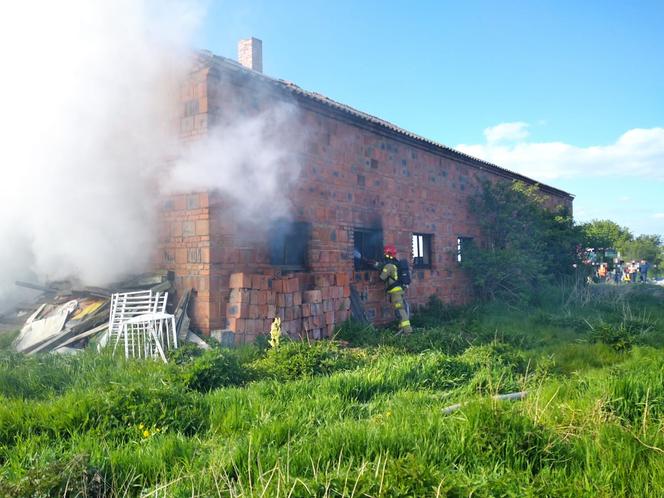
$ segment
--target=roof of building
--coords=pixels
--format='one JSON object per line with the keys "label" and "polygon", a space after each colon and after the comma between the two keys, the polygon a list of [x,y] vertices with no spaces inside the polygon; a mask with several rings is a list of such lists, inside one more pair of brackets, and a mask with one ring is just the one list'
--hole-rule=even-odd
{"label": "roof of building", "polygon": [[344,104],[318,93],[305,90],[293,83],[282,79],[273,78],[252,70],[231,59],[213,54],[207,51],[201,51],[199,55],[199,62],[204,65],[215,65],[241,72],[287,92],[296,97],[302,102],[309,102],[333,112],[340,117],[345,117],[360,125],[373,131],[386,133],[435,153],[456,159],[484,171],[490,172],[506,178],[522,181],[528,184],[537,184],[542,191],[566,198],[573,199],[574,195],[560,189],[544,184],[525,176],[494,164],[466,154],[450,147],[399,127],[387,121]]}

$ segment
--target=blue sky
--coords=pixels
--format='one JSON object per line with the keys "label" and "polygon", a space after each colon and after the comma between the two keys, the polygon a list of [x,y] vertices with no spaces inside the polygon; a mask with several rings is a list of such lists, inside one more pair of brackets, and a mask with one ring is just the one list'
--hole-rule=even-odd
{"label": "blue sky", "polygon": [[570,2],[566,1],[516,2],[440,2],[262,1],[230,2],[210,0],[196,45],[235,59],[237,39],[253,36],[263,39],[264,73],[282,78],[388,120],[417,133],[574,193],[576,219],[610,218],[636,233],[664,233],[664,2]]}

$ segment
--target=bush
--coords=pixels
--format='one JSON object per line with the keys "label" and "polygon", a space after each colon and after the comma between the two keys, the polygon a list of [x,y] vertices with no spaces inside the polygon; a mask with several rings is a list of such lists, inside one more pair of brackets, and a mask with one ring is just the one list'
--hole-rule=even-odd
{"label": "bush", "polygon": [[47,464],[29,469],[24,477],[13,483],[0,481],[0,496],[17,497],[47,498],[52,496],[102,498],[109,495],[111,491],[110,486],[102,474],[96,469],[89,465],[89,455],[77,455],[73,457],[58,459]]}
{"label": "bush", "polygon": [[[621,317],[615,313],[610,313],[603,315],[610,321],[601,320],[594,324],[587,322],[591,329],[589,337],[591,342],[597,342],[609,345],[617,351],[624,352],[630,350],[633,346],[643,344],[650,334],[655,328],[656,323],[647,316],[636,316],[629,312],[623,312]],[[612,315],[616,317],[611,321]]]}
{"label": "bush", "polygon": [[175,384],[154,386],[134,385],[125,386],[113,385],[108,391],[98,394],[98,400],[84,425],[87,430],[103,430],[124,433],[131,438],[137,427],[145,427],[148,431],[158,428],[161,432],[174,431],[190,436],[206,430],[209,423],[209,406],[203,397]]}
{"label": "bush", "polygon": [[266,357],[251,364],[259,376],[277,379],[283,381],[318,375],[326,375],[339,370],[344,370],[353,368],[360,364],[360,359],[349,350],[341,349],[336,343],[329,341],[321,341],[310,344],[299,341],[283,343],[277,348],[268,351]]}
{"label": "bush", "polygon": [[630,350],[635,344],[638,338],[631,328],[623,323],[616,325],[608,323],[600,323],[593,326],[590,336],[590,341],[594,343],[602,343],[610,346],[615,350],[619,352],[625,352]]}
{"label": "bush", "polygon": [[251,377],[248,370],[242,366],[236,354],[231,350],[213,349],[204,351],[194,345],[195,349],[187,347],[176,350],[171,356],[173,366],[171,370],[174,379],[190,389],[200,392],[208,392],[217,388],[229,386],[239,386],[245,384]]}
{"label": "bush", "polygon": [[516,181],[511,183],[501,182],[494,184],[486,182],[480,192],[470,199],[470,211],[477,217],[482,235],[481,244],[472,242],[463,248],[462,267],[468,271],[477,295],[484,299],[502,299],[512,303],[537,302],[537,288],[551,279],[573,274],[573,264],[579,262],[575,247],[581,239],[581,232],[574,224],[571,214],[561,205],[551,210],[547,205],[547,198],[542,195],[537,186],[527,186],[521,182]]}

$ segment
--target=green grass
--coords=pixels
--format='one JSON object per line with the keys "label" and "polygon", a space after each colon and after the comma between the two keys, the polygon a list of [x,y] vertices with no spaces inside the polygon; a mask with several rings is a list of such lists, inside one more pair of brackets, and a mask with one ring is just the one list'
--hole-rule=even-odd
{"label": "green grass", "polygon": [[[72,358],[49,355],[30,357],[0,351],[0,496],[80,496],[103,497],[138,496],[295,496],[535,496],[664,496],[664,297],[655,289],[640,287],[609,295],[602,289],[570,301],[575,289],[546,290],[535,305],[513,308],[496,303],[455,310],[433,302],[413,320],[420,327],[412,337],[395,337],[391,331],[346,324],[337,335],[338,342],[284,343],[275,352],[253,347],[202,352],[188,347],[176,353],[168,365],[120,360],[90,352]],[[529,396],[521,402],[498,402],[490,395],[527,389]],[[445,416],[441,408],[462,401],[462,409]]]}

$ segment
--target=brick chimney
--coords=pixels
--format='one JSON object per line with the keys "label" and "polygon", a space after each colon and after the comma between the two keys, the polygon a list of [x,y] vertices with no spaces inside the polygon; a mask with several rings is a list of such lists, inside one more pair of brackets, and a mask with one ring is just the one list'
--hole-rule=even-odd
{"label": "brick chimney", "polygon": [[241,65],[258,72],[262,73],[263,69],[262,50],[262,40],[252,37],[248,39],[243,39],[238,42],[238,61]]}

